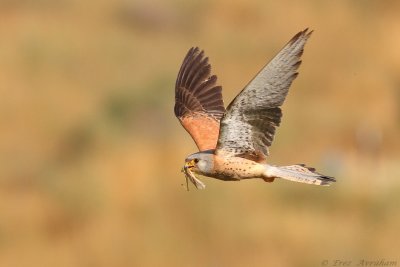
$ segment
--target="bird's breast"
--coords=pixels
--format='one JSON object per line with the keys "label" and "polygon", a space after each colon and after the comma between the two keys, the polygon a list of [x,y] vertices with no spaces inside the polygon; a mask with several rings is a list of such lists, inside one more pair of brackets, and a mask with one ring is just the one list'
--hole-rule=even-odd
{"label": "bird's breast", "polygon": [[264,165],[251,160],[246,159],[238,157],[233,157],[215,156],[214,161],[214,168],[212,175],[209,176],[224,180],[239,180],[249,178],[254,178],[261,177],[265,169]]}

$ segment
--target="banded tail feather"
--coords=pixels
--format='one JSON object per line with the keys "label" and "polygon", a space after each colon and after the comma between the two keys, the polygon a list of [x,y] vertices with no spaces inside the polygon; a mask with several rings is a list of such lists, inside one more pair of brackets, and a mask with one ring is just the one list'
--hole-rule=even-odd
{"label": "banded tail feather", "polygon": [[297,165],[283,166],[274,166],[266,165],[266,170],[264,174],[265,180],[267,181],[272,178],[279,178],[291,181],[303,183],[310,184],[325,186],[329,186],[329,185],[337,180],[333,177],[327,176],[316,172],[315,168],[309,167],[303,164],[295,164]]}

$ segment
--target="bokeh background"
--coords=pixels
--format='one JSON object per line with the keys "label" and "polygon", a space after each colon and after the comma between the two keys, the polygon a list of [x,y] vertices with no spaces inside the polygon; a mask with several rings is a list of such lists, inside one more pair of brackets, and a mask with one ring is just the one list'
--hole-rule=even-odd
{"label": "bokeh background", "polygon": [[[352,260],[354,265],[360,260],[387,260],[399,262],[400,188],[400,1],[190,1],[176,0],[98,1],[58,0],[1,0],[0,8],[0,266],[320,266],[323,260]],[[226,105],[241,90],[258,70],[296,33],[307,26],[315,31],[306,47],[300,72],[283,107],[284,116],[271,150],[270,162],[277,165],[304,163],[337,178],[338,182],[330,187],[318,187],[280,181],[271,184],[256,180],[230,183],[204,178],[207,190],[187,192],[180,172],[185,156],[197,150],[193,142],[173,115],[175,78],[183,58],[190,46],[200,46],[206,52],[223,88]]]}

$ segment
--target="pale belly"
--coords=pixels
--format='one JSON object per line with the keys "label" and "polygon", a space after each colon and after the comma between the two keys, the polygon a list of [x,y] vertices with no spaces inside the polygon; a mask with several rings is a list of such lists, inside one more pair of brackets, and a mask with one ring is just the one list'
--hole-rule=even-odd
{"label": "pale belly", "polygon": [[237,180],[253,178],[262,178],[265,171],[265,165],[246,159],[238,157],[233,157],[227,158],[219,156],[215,156],[214,161],[214,172],[205,174],[207,176],[208,176],[223,180]]}

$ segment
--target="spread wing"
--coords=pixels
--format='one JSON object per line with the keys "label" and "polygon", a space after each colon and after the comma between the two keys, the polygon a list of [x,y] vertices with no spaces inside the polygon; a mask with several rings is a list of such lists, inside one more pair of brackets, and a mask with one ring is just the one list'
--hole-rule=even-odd
{"label": "spread wing", "polygon": [[199,50],[197,47],[189,50],[183,62],[177,77],[175,92],[175,104],[174,111],[176,116],[187,131],[191,135],[200,151],[211,149],[215,149],[218,137],[219,131],[220,120],[225,111],[222,95],[222,87],[216,85],[217,80],[217,76],[211,74],[211,67],[208,62],[208,58],[204,56],[204,52]]}
{"label": "spread wing", "polygon": [[280,106],[282,105],[288,92],[290,85],[297,76],[297,70],[301,62],[301,57],[305,43],[312,33],[305,29],[294,36],[280,52],[265,66],[229,105],[225,114],[221,121],[221,128],[216,153],[227,153],[254,160],[263,161],[268,154],[268,148],[271,144],[273,140],[275,132],[275,128],[279,126],[282,114]]}

